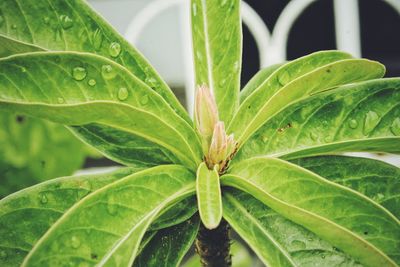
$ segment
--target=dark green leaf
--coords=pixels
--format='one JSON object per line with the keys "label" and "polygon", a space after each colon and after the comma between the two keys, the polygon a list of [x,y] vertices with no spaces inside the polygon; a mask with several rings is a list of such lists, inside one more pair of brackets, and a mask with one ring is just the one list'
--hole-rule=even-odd
{"label": "dark green leaf", "polygon": [[163,266],[170,267],[178,267],[184,256],[190,248],[196,237],[199,227],[199,220],[197,216],[194,216],[193,218],[178,225],[160,230],[156,234],[152,236],[134,262],[133,266],[142,267],[159,267]]}

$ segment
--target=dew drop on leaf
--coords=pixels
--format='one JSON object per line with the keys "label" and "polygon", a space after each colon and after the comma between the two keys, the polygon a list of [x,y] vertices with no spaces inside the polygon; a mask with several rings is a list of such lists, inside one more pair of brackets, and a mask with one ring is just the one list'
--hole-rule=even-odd
{"label": "dew drop on leaf", "polygon": [[221,0],[220,3],[220,7],[224,7],[226,5],[227,1],[228,0]]}
{"label": "dew drop on leaf", "polygon": [[122,101],[127,99],[129,95],[129,93],[127,89],[128,88],[123,87],[119,89],[117,95],[118,99]]}
{"label": "dew drop on leaf", "polygon": [[81,243],[78,237],[74,236],[72,236],[71,239],[71,247],[76,249],[80,247]]}
{"label": "dew drop on leaf", "polygon": [[287,71],[283,71],[278,77],[278,82],[279,82],[281,86],[283,86],[290,82],[290,75]]}
{"label": "dew drop on leaf", "polygon": [[65,102],[64,98],[60,97],[58,97],[57,101],[59,104],[63,104]]}
{"label": "dew drop on leaf", "polygon": [[373,200],[379,202],[383,200],[385,196],[383,195],[385,194],[380,193],[376,194],[373,198]]}
{"label": "dew drop on leaf", "polygon": [[150,76],[145,79],[146,84],[147,84],[151,87],[153,87],[151,88],[157,87],[158,83],[156,79],[153,77]]}
{"label": "dew drop on leaf", "polygon": [[262,135],[261,138],[262,142],[265,143],[268,141],[269,137],[266,135]]}
{"label": "dew drop on leaf", "polygon": [[140,103],[143,105],[145,105],[149,102],[149,98],[148,95],[143,95],[140,99]]}
{"label": "dew drop on leaf", "polygon": [[226,83],[226,79],[222,79],[219,83],[220,87],[223,87]]}
{"label": "dew drop on leaf", "polygon": [[104,79],[111,79],[115,77],[116,76],[116,72],[114,70],[111,65],[103,65],[102,68],[101,72]]}
{"label": "dew drop on leaf", "polygon": [[27,71],[25,67],[21,67],[21,72],[24,73]]}
{"label": "dew drop on leaf", "polygon": [[41,204],[45,204],[48,203],[48,196],[47,198],[46,194],[42,193],[39,195],[39,199]]}
{"label": "dew drop on leaf", "polygon": [[93,87],[94,86],[96,85],[96,80],[95,79],[91,79],[88,81],[88,85]]}
{"label": "dew drop on leaf", "polygon": [[119,43],[117,42],[112,42],[109,47],[109,52],[110,56],[115,58],[118,57],[121,52],[121,47]]}
{"label": "dew drop on leaf", "polygon": [[364,135],[367,135],[375,128],[379,121],[379,116],[376,112],[372,111],[370,111],[366,114],[364,122],[364,126],[363,131]]}
{"label": "dew drop on leaf", "polygon": [[355,119],[351,119],[349,122],[349,127],[353,129],[357,128],[358,124],[358,123]]}
{"label": "dew drop on leaf", "polygon": [[390,128],[392,133],[397,136],[400,136],[400,118],[396,118],[391,125],[391,127]]}
{"label": "dew drop on leaf", "polygon": [[332,137],[328,135],[329,136],[325,136],[324,141],[328,143],[332,141]]}
{"label": "dew drop on leaf", "polygon": [[67,15],[61,15],[60,18],[61,25],[63,29],[68,29],[72,27],[73,25],[73,20]]}
{"label": "dew drop on leaf", "polygon": [[72,75],[75,80],[80,81],[84,79],[85,79],[85,78],[87,74],[86,69],[82,67],[75,67],[72,72]]}
{"label": "dew drop on leaf", "polygon": [[101,48],[103,40],[103,35],[102,31],[98,28],[99,29],[96,29],[93,35],[93,43],[95,50],[99,50]]}
{"label": "dew drop on leaf", "polygon": [[12,24],[11,28],[13,29],[17,29],[17,25],[16,24]]}
{"label": "dew drop on leaf", "polygon": [[233,65],[233,71],[236,72],[238,71],[240,66],[239,61],[235,61]]}

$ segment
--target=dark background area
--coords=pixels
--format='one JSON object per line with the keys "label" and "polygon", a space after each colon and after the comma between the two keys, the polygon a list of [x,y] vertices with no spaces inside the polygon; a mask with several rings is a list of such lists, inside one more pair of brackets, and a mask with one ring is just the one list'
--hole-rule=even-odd
{"label": "dark background area", "polygon": [[[400,76],[400,15],[390,6],[382,0],[359,0],[362,53],[362,57],[379,61],[387,67],[387,77]],[[292,28],[289,35],[287,49],[288,60],[293,59],[319,50],[336,49],[335,28],[333,8],[333,0],[319,0],[311,4],[299,17]],[[258,70],[259,62],[256,45],[251,35],[246,27],[243,27],[244,36],[242,84],[244,85]],[[246,2],[254,8],[263,19],[271,32],[281,12],[289,1],[281,0],[247,0]]]}

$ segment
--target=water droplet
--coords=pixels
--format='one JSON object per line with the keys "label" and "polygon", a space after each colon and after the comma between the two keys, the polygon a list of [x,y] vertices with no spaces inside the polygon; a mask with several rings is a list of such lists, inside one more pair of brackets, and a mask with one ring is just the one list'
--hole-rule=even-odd
{"label": "water droplet", "polygon": [[117,95],[118,99],[122,101],[127,99],[129,95],[129,93],[127,89],[128,88],[122,87],[124,88],[120,88],[118,91]]}
{"label": "water droplet", "polygon": [[193,16],[197,16],[197,7],[196,3],[193,3],[192,8],[192,10]]}
{"label": "water droplet", "polygon": [[149,101],[149,99],[148,95],[143,95],[140,100],[140,102],[142,105],[146,105]]}
{"label": "water droplet", "polygon": [[224,7],[227,2],[227,0],[221,0],[220,3],[220,7]]}
{"label": "water droplet", "polygon": [[266,143],[267,142],[269,138],[268,135],[265,134],[261,136],[261,139],[263,143]]}
{"label": "water droplet", "polygon": [[196,56],[198,60],[202,61],[203,59],[202,52],[199,50],[196,51]]}
{"label": "water droplet", "polygon": [[99,50],[101,48],[103,40],[103,35],[102,31],[98,28],[99,29],[96,29],[93,35],[93,43],[95,50]]}
{"label": "water droplet", "polygon": [[88,85],[91,86],[95,86],[96,84],[96,80],[95,79],[91,79],[88,81]]}
{"label": "water droplet", "polygon": [[47,25],[49,24],[50,20],[50,18],[46,16],[46,17],[43,18],[43,22]]}
{"label": "water droplet", "polygon": [[16,24],[12,24],[11,28],[12,26],[12,29],[17,29],[17,25]]}
{"label": "water droplet", "polygon": [[355,119],[351,119],[349,122],[349,127],[353,129],[357,128],[358,124],[358,123]]}
{"label": "water droplet", "polygon": [[379,116],[376,112],[372,111],[370,111],[366,114],[364,122],[364,126],[363,131],[364,135],[367,135],[375,128],[379,121]]}
{"label": "water droplet", "polygon": [[157,80],[153,77],[150,76],[145,79],[146,84],[147,84],[151,87],[153,88],[157,86],[158,84]]}
{"label": "water droplet", "polygon": [[110,56],[115,58],[118,57],[121,52],[121,47],[119,43],[117,42],[112,42],[109,47],[109,52]]}
{"label": "water droplet", "polygon": [[86,69],[82,67],[75,67],[72,72],[72,75],[75,80],[80,81],[84,79],[85,79],[85,78],[87,74]]}
{"label": "water droplet", "polygon": [[325,136],[324,140],[327,144],[328,143],[332,141],[332,137],[328,135],[329,136]]}
{"label": "water droplet", "polygon": [[313,238],[309,237],[307,240],[310,242],[313,241]]}
{"label": "water droplet", "polygon": [[240,65],[239,61],[235,61],[233,65],[233,71],[236,72],[239,70]]}
{"label": "water droplet", "polygon": [[0,254],[0,259],[5,260],[7,257],[8,256],[6,252],[5,251],[1,251]]}
{"label": "water droplet", "polygon": [[306,248],[306,244],[302,241],[298,240],[293,240],[290,245],[291,245],[293,250],[302,250]]}
{"label": "water droplet", "polygon": [[396,118],[391,125],[390,129],[393,134],[397,136],[400,136],[400,118]]}
{"label": "water droplet", "polygon": [[379,193],[377,194],[373,197],[373,201],[374,200],[379,202],[384,199],[385,196],[383,195],[385,194]]}
{"label": "water droplet", "polygon": [[104,65],[102,66],[102,70],[101,72],[104,79],[111,79],[115,77],[116,76],[116,72],[114,70],[111,65]]}
{"label": "water droplet", "polygon": [[21,72],[24,73],[27,71],[25,67],[21,67]]}
{"label": "water droplet", "polygon": [[71,241],[71,247],[76,249],[80,247],[81,243],[78,237],[74,236],[72,236]]}
{"label": "water droplet", "polygon": [[63,104],[65,102],[64,98],[60,97],[59,96],[57,100],[59,104]]}
{"label": "water droplet", "polygon": [[279,82],[281,86],[283,86],[290,82],[290,74],[286,71],[281,72],[278,76],[278,82]]}
{"label": "water droplet", "polygon": [[321,258],[324,259],[325,259],[326,256],[325,255],[321,255]]}
{"label": "water droplet", "polygon": [[226,79],[222,79],[219,83],[219,84],[222,88],[226,83]]}
{"label": "water droplet", "polygon": [[46,195],[47,194],[41,193],[39,196],[40,202],[42,204],[44,204],[48,203],[48,199]]}
{"label": "water droplet", "polygon": [[67,29],[71,28],[73,25],[73,20],[67,15],[61,15],[60,18],[62,28]]}
{"label": "water droplet", "polygon": [[310,134],[310,138],[314,141],[316,141],[318,137],[318,135],[316,133],[312,132]]}

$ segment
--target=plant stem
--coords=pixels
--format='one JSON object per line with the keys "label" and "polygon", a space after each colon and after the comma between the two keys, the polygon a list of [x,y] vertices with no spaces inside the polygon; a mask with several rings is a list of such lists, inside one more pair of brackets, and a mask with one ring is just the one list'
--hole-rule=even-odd
{"label": "plant stem", "polygon": [[210,230],[206,229],[202,223],[200,229],[198,233],[195,245],[196,247],[196,252],[199,254],[201,263],[203,267],[230,267],[232,263],[230,252],[230,227],[226,221],[222,220],[220,224],[216,229]]}

